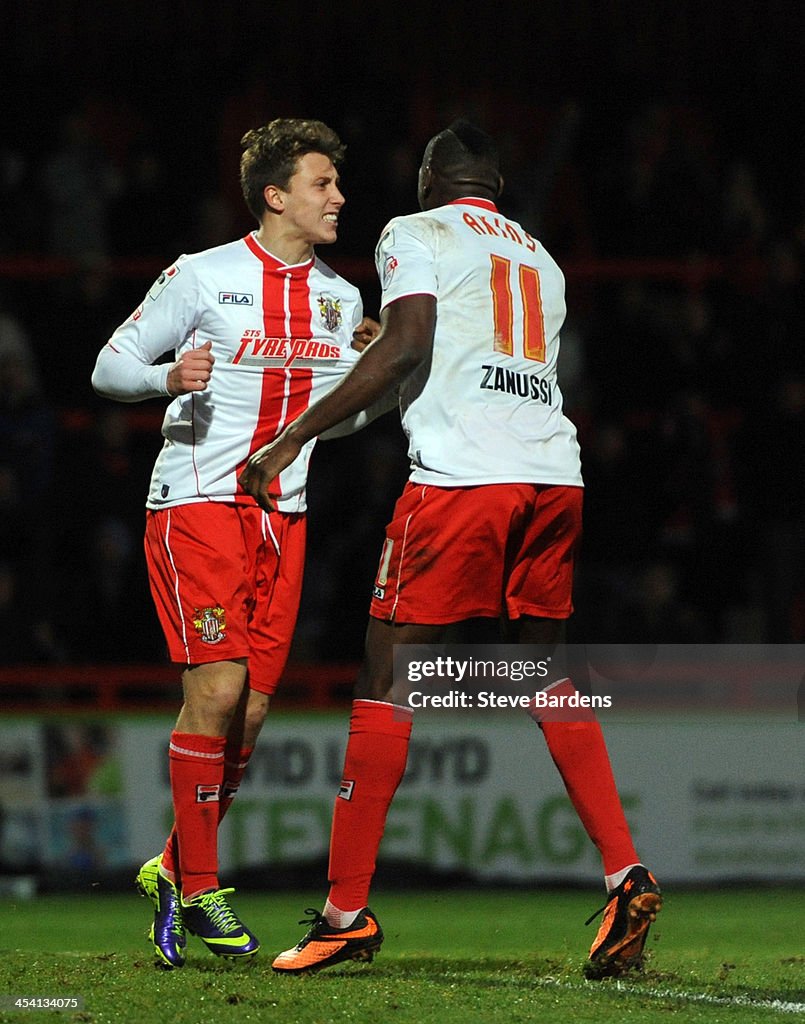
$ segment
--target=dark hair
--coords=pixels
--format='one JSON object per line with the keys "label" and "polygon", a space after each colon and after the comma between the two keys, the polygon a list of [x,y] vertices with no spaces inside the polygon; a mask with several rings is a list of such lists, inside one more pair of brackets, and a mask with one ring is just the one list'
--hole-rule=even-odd
{"label": "dark hair", "polygon": [[285,189],[294,173],[299,158],[310,152],[324,154],[337,167],[343,159],[345,147],[335,132],[320,121],[299,119],[276,119],[266,125],[246,132],[241,141],[244,150],[240,164],[240,182],[246,205],[259,223],[266,208],[263,193],[266,186],[272,184]]}
{"label": "dark hair", "polygon": [[433,171],[445,177],[450,177],[458,171],[493,171],[496,175],[499,170],[499,159],[497,147],[494,141],[487,133],[464,119],[460,119],[455,121],[432,140],[430,163]]}

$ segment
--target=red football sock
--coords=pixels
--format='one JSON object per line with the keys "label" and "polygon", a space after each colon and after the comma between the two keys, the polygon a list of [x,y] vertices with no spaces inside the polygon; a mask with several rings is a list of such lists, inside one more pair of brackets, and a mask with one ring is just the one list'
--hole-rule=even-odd
{"label": "red football sock", "polygon": [[224,771],[219,804],[219,824],[231,805],[237,793],[245,771],[254,748],[228,747],[225,751]]}
{"label": "red football sock", "polygon": [[175,883],[178,879],[178,855],[176,829],[175,822],[163,850],[160,868],[163,873]]}
{"label": "red football sock", "polygon": [[179,868],[183,897],[187,899],[204,890],[219,888],[217,873],[218,862],[217,849],[220,792],[223,776],[225,737],[211,737],[174,731],[171,736],[169,753],[171,786],[174,806],[175,830],[178,841]]}
{"label": "red football sock", "polygon": [[[565,709],[560,712],[549,709],[532,709],[531,714],[542,730],[551,755],[563,780],[569,797],[588,835],[601,853],[605,875],[614,874],[625,866],[639,862],[617,790],[604,738],[599,724],[590,709]],[[548,690],[551,695],[569,695],[577,691],[570,680],[565,680]],[[560,718],[568,719],[572,716],[578,720],[556,720]]]}
{"label": "red football sock", "polygon": [[[240,783],[254,748],[242,748],[231,751],[228,747],[225,754],[223,778],[218,806],[218,820],[219,824],[225,815],[238,791]],[[161,866],[163,872],[175,882],[177,878],[177,871],[178,855],[176,847],[176,828],[174,824],[163,851]]]}
{"label": "red football sock", "polygon": [[349,911],[366,907],[372,877],[389,807],[404,773],[412,724],[412,711],[388,703],[368,700],[354,700],[341,789],[335,800],[329,860],[330,902],[341,910]]}

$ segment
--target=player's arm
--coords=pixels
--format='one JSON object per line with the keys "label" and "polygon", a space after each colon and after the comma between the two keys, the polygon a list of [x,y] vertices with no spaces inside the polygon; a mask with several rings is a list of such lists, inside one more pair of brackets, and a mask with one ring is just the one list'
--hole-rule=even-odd
{"label": "player's arm", "polygon": [[196,348],[184,351],[174,363],[153,364],[166,352],[180,347],[195,325],[198,289],[195,274],[181,261],[173,268],[175,276],[172,280],[166,271],[148,293],[142,305],[118,328],[98,355],[92,377],[92,387],[100,396],[123,402],[135,402],[156,397],[174,397],[207,388],[214,361],[209,340]]}
{"label": "player's arm", "polygon": [[[362,429],[378,417],[398,407],[398,389],[394,388],[367,409],[343,421],[319,436],[319,440],[328,440],[341,438],[352,434]],[[380,332],[382,326],[372,318],[364,316],[354,329],[351,346],[355,350],[362,352],[376,339]]]}
{"label": "player's arm", "polygon": [[430,294],[413,294],[399,298],[385,307],[381,315],[381,331],[352,369],[332,391],[288,426],[276,440],[252,454],[239,480],[240,484],[268,512],[275,507],[268,494],[268,486],[298,455],[305,443],[344,420],[368,408],[398,387],[409,374],[430,357],[436,318],[436,298]]}
{"label": "player's arm", "polygon": [[351,417],[346,419],[319,435],[319,440],[326,441],[346,437],[363,429],[380,416],[399,407],[399,396],[397,386],[368,408]]}
{"label": "player's arm", "polygon": [[92,376],[92,385],[97,394],[103,397],[124,402],[136,402],[151,398],[168,396],[173,397],[206,389],[211,376],[214,359],[211,352],[211,342],[207,341],[197,349],[183,352],[176,362],[156,365],[146,361],[138,354],[121,346],[119,339],[113,339],[100,351]]}

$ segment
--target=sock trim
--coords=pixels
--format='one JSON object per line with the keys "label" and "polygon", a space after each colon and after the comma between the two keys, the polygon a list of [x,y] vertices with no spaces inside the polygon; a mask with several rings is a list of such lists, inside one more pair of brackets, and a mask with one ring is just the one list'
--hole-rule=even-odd
{"label": "sock trim", "polygon": [[365,698],[357,698],[353,700],[353,705],[371,705],[377,707],[386,707],[402,713],[412,718],[413,716],[413,708],[387,701],[382,701]]}
{"label": "sock trim", "polygon": [[641,862],[637,862],[628,865],[618,871],[605,875],[605,883],[608,893],[611,892],[623,882],[628,874],[634,867],[643,866]]}
{"label": "sock trim", "polygon": [[[555,681],[547,686],[543,688],[543,692],[548,693],[553,689],[562,685],[569,682],[572,686],[572,680],[568,677],[563,678]],[[572,687],[576,690],[575,686]]]}
{"label": "sock trim", "polygon": [[350,927],[357,918],[363,908],[363,906],[355,910],[342,910],[334,905],[328,898],[326,902],[322,913],[330,926],[334,928],[341,929]]}
{"label": "sock trim", "polygon": [[179,746],[171,740],[169,744],[169,749],[173,752],[204,759],[217,760],[223,761],[224,757],[223,750],[216,752],[212,752],[200,751]]}

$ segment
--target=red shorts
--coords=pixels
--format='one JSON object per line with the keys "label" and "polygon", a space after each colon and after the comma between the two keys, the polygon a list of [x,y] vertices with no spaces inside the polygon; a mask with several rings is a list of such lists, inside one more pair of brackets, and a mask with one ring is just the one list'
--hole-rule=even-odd
{"label": "red shorts", "polygon": [[387,531],[370,609],[372,617],[401,623],[442,624],[478,617],[518,619],[522,615],[560,619],[568,618],[573,609],[571,598],[574,558],[581,531],[582,487],[517,483],[493,484],[463,488],[445,488],[408,483],[397,504]]}
{"label": "red shorts", "polygon": [[250,688],[269,694],[273,693],[286,664],[297,617],[302,585],[305,552],[306,522],[304,514],[265,513],[255,506],[199,502],[146,513],[145,549],[151,591],[173,661],[192,665],[248,657]]}

